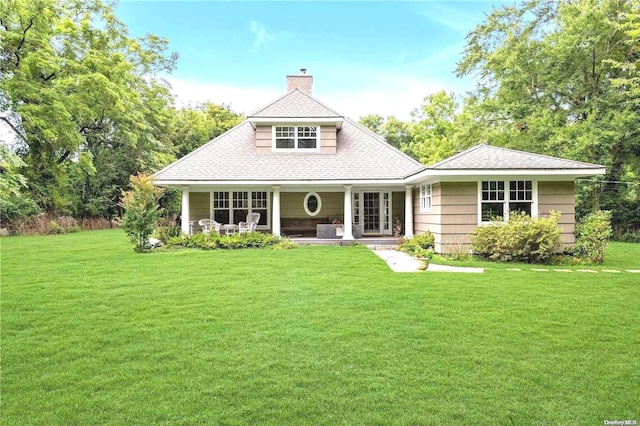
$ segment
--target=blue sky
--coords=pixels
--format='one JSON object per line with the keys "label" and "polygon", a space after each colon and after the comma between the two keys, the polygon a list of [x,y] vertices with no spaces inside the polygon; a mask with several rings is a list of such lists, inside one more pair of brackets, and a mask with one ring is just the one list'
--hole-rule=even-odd
{"label": "blue sky", "polygon": [[179,104],[208,100],[228,104],[236,111],[248,113],[286,92],[285,75],[297,73],[303,66],[314,78],[314,96],[353,119],[372,112],[409,119],[410,111],[420,105],[424,97],[439,90],[462,93],[472,87],[473,82],[470,78],[456,79],[454,72],[456,62],[460,60],[467,33],[484,20],[486,13],[503,3],[495,1],[399,1],[391,2],[369,1],[337,2],[315,1],[282,2],[278,1],[247,2],[242,1],[121,1],[117,7],[117,15],[127,26],[132,37],[152,33],[169,39],[171,51],[180,53],[178,67],[170,77]]}

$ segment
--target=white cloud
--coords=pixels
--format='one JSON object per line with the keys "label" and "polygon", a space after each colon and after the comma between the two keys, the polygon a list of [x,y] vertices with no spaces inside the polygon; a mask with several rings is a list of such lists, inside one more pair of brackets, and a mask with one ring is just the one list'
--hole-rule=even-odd
{"label": "white cloud", "polygon": [[271,35],[267,30],[265,26],[253,20],[249,22],[249,30],[255,35],[254,47],[259,47],[264,44],[268,44],[274,40],[274,36]]}
{"label": "white cloud", "polygon": [[199,82],[192,80],[182,80],[174,77],[166,79],[171,83],[173,93],[176,97],[176,105],[180,107],[201,102],[209,101],[218,104],[222,104],[229,105],[233,111],[247,114],[267,104],[283,94],[285,90],[279,91],[274,88],[256,87],[247,86],[243,87],[221,83],[213,82]]}
{"label": "white cloud", "polygon": [[[426,96],[441,90],[460,92],[465,82],[447,81],[441,81],[431,78],[419,79],[414,77],[386,72],[370,72],[366,74],[355,71],[349,74],[335,70],[338,72],[320,73],[315,76],[313,96],[346,116],[356,120],[361,116],[377,113],[384,117],[392,115],[403,120],[409,120],[411,111],[420,106]],[[234,111],[248,114],[266,105],[284,94],[286,90],[285,75],[282,79],[267,87],[238,86],[219,82],[207,82],[187,81],[176,78],[170,78],[177,105],[182,106],[199,102],[209,101],[219,104],[229,104]]]}

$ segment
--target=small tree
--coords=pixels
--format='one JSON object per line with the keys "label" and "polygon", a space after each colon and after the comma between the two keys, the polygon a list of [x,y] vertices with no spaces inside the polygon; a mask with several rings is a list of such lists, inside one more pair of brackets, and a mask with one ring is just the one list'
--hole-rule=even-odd
{"label": "small tree", "polygon": [[601,264],[604,262],[607,245],[612,234],[611,223],[611,212],[607,211],[597,211],[586,216],[577,226],[577,241],[575,246],[576,254],[587,259],[591,263]]}
{"label": "small tree", "polygon": [[139,174],[134,176],[130,176],[130,183],[131,191],[126,191],[122,190],[122,196],[119,204],[125,211],[122,224],[122,228],[135,246],[134,250],[139,251],[143,251],[148,238],[153,231],[154,226],[163,211],[158,205],[158,201],[165,190],[154,185],[152,176],[144,174]]}

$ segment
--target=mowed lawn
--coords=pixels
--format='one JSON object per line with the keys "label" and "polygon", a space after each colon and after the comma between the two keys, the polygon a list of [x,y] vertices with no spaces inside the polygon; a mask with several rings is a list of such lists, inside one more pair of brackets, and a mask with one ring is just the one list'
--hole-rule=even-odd
{"label": "mowed lawn", "polygon": [[[264,424],[283,425],[356,424],[601,425],[606,420],[640,419],[640,274],[602,272],[607,266],[595,268],[599,273],[511,271],[493,267],[481,275],[437,273],[397,274],[365,247],[302,247],[291,250],[194,251],[136,254],[120,229],[54,236],[2,238],[1,243],[1,425],[127,425]],[[612,244],[608,261],[618,269],[640,269],[640,245]]]}

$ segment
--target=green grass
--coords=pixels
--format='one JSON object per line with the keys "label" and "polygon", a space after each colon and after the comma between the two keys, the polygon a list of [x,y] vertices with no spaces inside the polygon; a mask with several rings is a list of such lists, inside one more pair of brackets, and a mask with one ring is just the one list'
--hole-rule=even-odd
{"label": "green grass", "polygon": [[[620,273],[511,272],[496,267],[481,275],[433,273],[397,274],[365,247],[303,247],[291,250],[191,251],[135,254],[121,230],[38,237],[14,237],[1,239],[1,310],[2,378],[0,423],[8,425],[162,424],[181,425],[206,424],[479,424],[603,424],[604,419],[640,419],[640,320],[640,274]],[[640,245],[612,244],[606,267],[639,269]]]}

